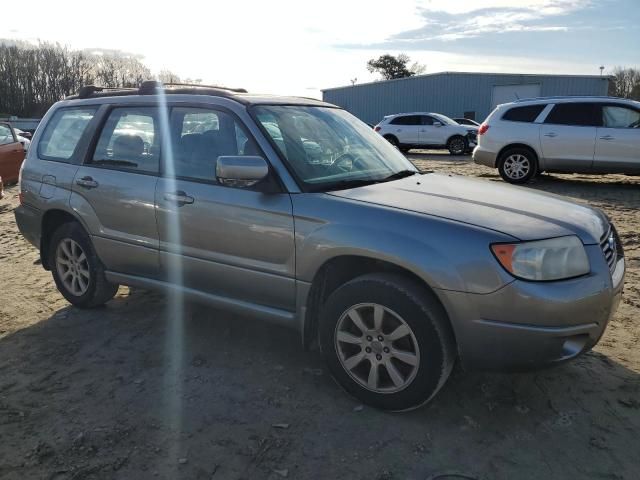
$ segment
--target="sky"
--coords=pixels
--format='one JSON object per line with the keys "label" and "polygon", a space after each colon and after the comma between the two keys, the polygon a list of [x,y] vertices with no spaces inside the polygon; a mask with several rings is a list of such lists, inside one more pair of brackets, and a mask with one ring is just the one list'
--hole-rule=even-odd
{"label": "sky", "polygon": [[605,74],[618,65],[640,67],[640,0],[391,0],[255,1],[251,0],[144,2],[113,0],[105,2],[30,0],[28,10],[15,17],[17,21],[0,23],[0,39],[40,40],[57,42],[75,49],[115,49],[140,55],[153,72],[169,69],[184,78],[200,78],[205,83],[245,88],[255,92],[321,97],[321,89],[376,80],[378,76],[367,71],[366,61],[385,53],[405,53],[426,67],[425,73],[451,71],[575,74],[599,74],[601,65],[605,66]]}

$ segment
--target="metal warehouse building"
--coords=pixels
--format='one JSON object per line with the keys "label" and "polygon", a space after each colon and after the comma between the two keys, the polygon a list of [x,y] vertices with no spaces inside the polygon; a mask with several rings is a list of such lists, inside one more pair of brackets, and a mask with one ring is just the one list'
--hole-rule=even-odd
{"label": "metal warehouse building", "polygon": [[386,115],[397,113],[421,111],[442,113],[450,117],[464,117],[482,121],[493,109],[496,105],[518,99],[545,96],[576,95],[607,95],[609,78],[605,76],[503,74],[451,72],[443,72],[398,79],[322,90],[324,101],[338,105],[346,109],[364,121],[373,124],[377,123]]}

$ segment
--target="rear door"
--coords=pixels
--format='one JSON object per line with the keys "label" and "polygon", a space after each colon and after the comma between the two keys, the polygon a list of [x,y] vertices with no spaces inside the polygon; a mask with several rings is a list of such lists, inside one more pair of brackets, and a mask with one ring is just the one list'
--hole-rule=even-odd
{"label": "rear door", "polygon": [[[295,300],[295,254],[292,204],[289,195],[278,188],[264,189],[270,185],[261,182],[257,186],[245,187],[219,184],[216,177],[217,158],[222,155],[264,155],[241,123],[232,113],[221,109],[175,106],[170,112],[171,151],[163,155],[163,174],[158,184],[156,196],[158,226],[160,238],[160,259],[163,275],[171,282],[182,282],[186,287],[233,300],[292,311]],[[272,128],[278,130],[277,124],[273,123]]]}
{"label": "rear door", "polygon": [[391,120],[390,125],[391,129],[390,133],[396,136],[401,144],[405,144],[409,145],[414,144],[419,144],[420,142],[422,125],[421,124],[421,115],[401,115]]}
{"label": "rear door", "polygon": [[24,158],[25,154],[23,145],[18,141],[13,130],[9,124],[4,123],[0,123],[0,177],[2,177],[4,183],[17,181],[21,164]]}
{"label": "rear door", "polygon": [[561,103],[555,104],[546,117],[540,129],[540,141],[546,167],[548,170],[575,172],[588,172],[592,170],[594,156],[597,128],[601,121],[601,109],[597,103],[583,102],[585,103]]}
{"label": "rear door", "polygon": [[605,173],[623,173],[636,174],[640,173],[640,110],[621,104],[602,104],[602,111],[603,125],[597,129],[596,148],[593,169]]}
{"label": "rear door", "polygon": [[86,222],[99,256],[109,270],[138,276],[155,277],[159,272],[158,247],[159,243],[155,212],[155,190],[159,172],[160,140],[159,116],[157,108],[146,106],[115,107],[107,112],[103,127],[84,164],[78,168],[73,184],[72,206]]}

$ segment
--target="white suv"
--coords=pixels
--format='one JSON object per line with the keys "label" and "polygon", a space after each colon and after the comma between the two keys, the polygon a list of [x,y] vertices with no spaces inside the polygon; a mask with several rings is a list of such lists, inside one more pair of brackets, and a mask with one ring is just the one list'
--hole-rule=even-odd
{"label": "white suv", "polygon": [[487,118],[478,131],[478,144],[473,153],[475,163],[498,169],[501,176],[507,182],[518,184],[525,183],[542,172],[606,174],[617,173],[640,175],[640,102],[612,97],[550,97],[528,100],[522,100],[498,106]]}
{"label": "white suv", "polygon": [[378,124],[373,129],[402,151],[406,152],[413,148],[447,148],[452,155],[460,155],[475,148],[477,127],[462,126],[446,116],[435,113],[416,112],[391,115],[387,116]]}

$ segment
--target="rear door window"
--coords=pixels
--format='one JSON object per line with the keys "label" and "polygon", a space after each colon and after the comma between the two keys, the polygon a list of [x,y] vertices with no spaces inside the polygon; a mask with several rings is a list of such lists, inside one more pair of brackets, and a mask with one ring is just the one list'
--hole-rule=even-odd
{"label": "rear door window", "polygon": [[406,115],[404,116],[400,116],[393,119],[389,124],[398,125],[416,126],[421,124],[421,120],[420,116],[416,115]]}
{"label": "rear door window", "polygon": [[502,119],[508,121],[532,123],[538,116],[547,105],[541,104],[539,105],[532,105],[516,107],[510,109],[503,115]]}
{"label": "rear door window", "polygon": [[555,105],[545,120],[545,124],[552,124],[574,126],[600,126],[602,122],[601,106],[596,103],[584,103],[561,103]]}
{"label": "rear door window", "polygon": [[43,159],[66,162],[70,161],[80,141],[96,112],[99,107],[79,107],[75,108],[66,108],[58,109],[48,123],[38,144],[38,156]]}
{"label": "rear door window", "polygon": [[92,165],[109,168],[133,170],[146,173],[158,173],[160,149],[158,111],[155,107],[122,107],[112,109],[102,130],[91,163]]}

